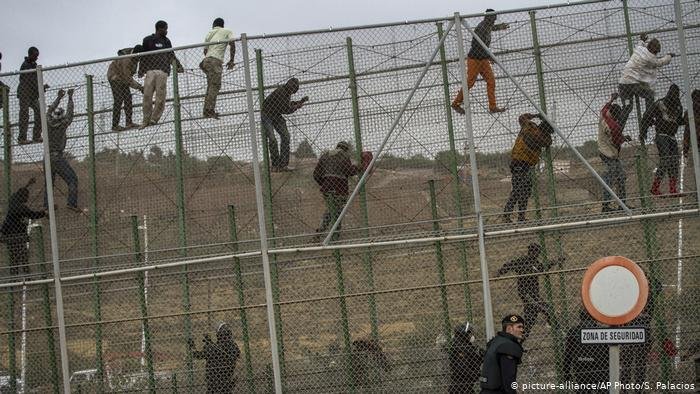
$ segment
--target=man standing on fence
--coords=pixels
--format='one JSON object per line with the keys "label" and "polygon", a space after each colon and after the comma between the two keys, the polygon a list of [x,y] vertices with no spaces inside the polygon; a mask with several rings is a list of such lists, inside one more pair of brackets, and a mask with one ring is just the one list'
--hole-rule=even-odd
{"label": "man standing on fence", "polygon": [[654,177],[650,193],[657,196],[662,194],[659,187],[666,173],[669,179],[669,195],[678,195],[678,183],[680,157],[676,135],[678,128],[684,123],[683,114],[680,98],[680,91],[678,85],[672,84],[665,97],[657,101],[645,111],[640,128],[640,142],[645,145],[648,130],[652,125],[656,129],[655,142],[659,157],[659,162]]}
{"label": "man standing on fence", "polygon": [[[620,156],[621,147],[623,143],[631,141],[631,136],[622,134],[629,113],[625,113],[625,111],[630,111],[632,106],[625,107],[624,111],[619,105],[613,103],[618,96],[618,93],[613,93],[610,99],[604,106],[601,111],[598,130],[598,143],[599,155],[601,159],[606,166],[606,171],[603,176],[604,182],[614,189],[620,199],[625,201],[626,197],[626,178],[625,171]],[[611,196],[604,187],[602,190],[603,201],[602,206],[602,212],[608,212],[616,210],[611,205]]]}
{"label": "man standing on fence", "polygon": [[[139,77],[144,77],[143,115],[142,128],[157,124],[162,116],[164,110],[167,91],[167,79],[171,71],[171,63],[175,60],[178,73],[182,73],[184,69],[172,51],[140,57],[138,73]],[[142,45],[144,52],[161,50],[173,47],[167,36],[168,30],[168,24],[164,21],[160,20],[155,25],[155,33],[144,38]],[[155,107],[152,101],[155,92]]]}
{"label": "man standing on fence", "polygon": [[[39,103],[38,81],[36,71],[29,73],[22,73],[19,77],[19,82],[17,90],[17,96],[19,100],[19,114],[18,125],[19,129],[18,142],[21,145],[32,143],[27,140],[27,133],[29,117],[29,109],[31,108],[34,115],[33,132],[32,141],[39,144],[43,141],[41,135],[41,125]],[[35,47],[28,48],[28,55],[20,67],[20,71],[36,69],[39,55],[39,50]],[[49,87],[45,84],[44,89]]]}
{"label": "man standing on fence", "polygon": [[[132,57],[114,60],[110,63],[107,73],[107,77],[112,91],[113,99],[112,122],[112,131],[122,131],[138,127],[132,120],[132,97],[130,89],[134,89],[143,93],[144,89],[134,78],[139,60],[137,57]],[[143,47],[137,44],[133,49],[127,52],[123,52],[120,54],[137,54],[142,52]],[[125,127],[119,126],[121,112],[122,106],[125,114]]]}
{"label": "man standing on fence", "polygon": [[[314,240],[318,242],[324,232],[328,229],[329,225],[335,223],[347,201],[349,192],[348,181],[349,177],[359,174],[367,168],[372,157],[371,153],[367,152],[363,153],[362,167],[353,164],[350,158],[350,146],[348,142],[344,141],[340,141],[334,150],[329,151],[322,154],[313,172],[313,177],[319,186],[324,198],[326,205],[326,210],[322,217],[320,225],[316,232],[317,234]],[[338,231],[332,235],[334,240],[339,237]],[[342,229],[340,223],[336,230]]]}
{"label": "man standing on fence", "polygon": [[[505,111],[507,109],[497,107],[496,103],[495,88],[495,80],[493,71],[491,65],[492,60],[489,55],[487,50],[473,37],[470,50],[468,53],[466,62],[467,74],[467,81],[468,89],[472,88],[478,75],[482,76],[487,86],[487,93],[489,109],[490,113],[496,113]],[[474,32],[483,42],[488,49],[491,42],[491,35],[492,31],[506,30],[509,26],[507,23],[495,24],[497,16],[493,9],[487,9],[483,21],[478,24]],[[452,108],[457,112],[461,114],[466,113],[462,107],[464,91],[461,88],[452,103]]]}
{"label": "man standing on fence", "polygon": [[517,367],[521,362],[523,352],[522,343],[524,339],[524,332],[525,320],[519,315],[511,314],[503,318],[502,323],[502,331],[499,332],[488,342],[480,379],[481,391],[482,394],[500,393],[517,393]]}
{"label": "man standing on fence", "polygon": [[29,274],[30,271],[28,261],[29,251],[27,245],[29,241],[29,237],[27,232],[28,224],[27,219],[38,219],[47,215],[44,211],[35,211],[26,206],[29,198],[29,187],[36,182],[36,178],[30,178],[27,184],[12,194],[9,200],[6,217],[0,229],[1,237],[2,242],[6,243],[8,253],[10,270],[10,275],[14,276],[18,274],[20,266],[24,274]]}
{"label": "man standing on fence", "polygon": [[519,257],[504,264],[496,273],[496,277],[501,276],[511,271],[518,275],[517,280],[517,288],[518,294],[524,305],[524,314],[526,323],[525,330],[525,335],[527,336],[535,323],[539,313],[545,314],[548,324],[553,325],[553,318],[550,305],[541,299],[539,288],[539,274],[546,272],[555,264],[563,261],[563,258],[557,260],[540,262],[539,258],[541,251],[541,246],[537,243],[531,243],[528,247],[527,255]]}
{"label": "man standing on fence", "polygon": [[232,31],[224,28],[224,20],[221,18],[216,18],[213,22],[212,30],[205,36],[205,42],[210,42],[231,41],[228,43],[222,43],[210,45],[204,48],[205,59],[200,63],[200,67],[204,72],[207,78],[207,88],[203,111],[203,117],[218,119],[220,114],[216,112],[216,99],[221,87],[223,68],[223,63],[226,47],[230,46],[230,60],[226,65],[229,70],[233,69],[234,65],[235,49],[235,44],[232,40],[234,36]]}
{"label": "man standing on fence", "polygon": [[[532,168],[538,164],[540,159],[541,149],[549,147],[552,143],[553,127],[538,114],[531,114],[525,113],[518,118],[521,129],[512,148],[510,168],[512,176],[512,190],[504,208],[503,220],[507,223],[511,223],[511,214],[516,204],[518,205],[518,221],[525,221],[528,202],[532,187]],[[539,125],[532,121],[535,117],[540,119]]]}
{"label": "man standing on fence", "polygon": [[[73,89],[68,89],[68,102],[66,110],[58,106],[65,95],[65,91],[62,88],[58,93],[56,98],[47,111],[47,117],[51,171],[52,181],[57,174],[66,182],[68,189],[67,208],[72,211],[80,213],[83,211],[78,207],[78,179],[76,173],[70,165],[64,153],[67,140],[67,129],[72,122],[74,113]],[[48,195],[45,194],[44,206],[48,208]]]}
{"label": "man standing on fence", "polygon": [[654,92],[651,86],[656,80],[658,69],[670,63],[675,54],[670,53],[658,59],[657,56],[661,49],[661,45],[658,39],[654,38],[649,41],[646,32],[640,35],[641,43],[634,49],[633,53],[624,67],[618,86],[620,96],[627,115],[632,111],[626,109],[633,106],[633,97],[642,97],[645,101],[645,110],[647,110],[653,105],[654,99]]}
{"label": "man standing on fence", "polygon": [[[264,99],[261,111],[261,125],[267,138],[270,159],[272,166],[272,170],[277,172],[284,171],[288,171],[289,158],[290,154],[290,137],[283,114],[290,114],[300,109],[309,98],[305,95],[300,101],[292,101],[291,96],[299,90],[299,80],[295,78],[291,78],[283,85],[276,89]],[[280,135],[280,144],[278,149],[277,140],[275,136],[275,131]]]}
{"label": "man standing on fence", "polygon": [[235,375],[234,377],[236,363],[240,355],[240,349],[233,339],[233,335],[231,329],[227,323],[221,323],[218,328],[216,333],[217,341],[213,342],[209,336],[209,334],[205,334],[203,341],[203,347],[201,351],[197,351],[193,340],[190,338],[189,346],[195,359],[201,359],[206,360],[206,371],[207,393],[217,394],[232,393],[235,386]]}

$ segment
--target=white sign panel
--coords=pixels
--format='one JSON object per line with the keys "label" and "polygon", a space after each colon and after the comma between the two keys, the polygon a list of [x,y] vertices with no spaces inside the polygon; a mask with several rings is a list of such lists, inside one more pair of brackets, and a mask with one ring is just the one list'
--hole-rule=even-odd
{"label": "white sign panel", "polygon": [[620,327],[618,328],[598,328],[582,329],[581,332],[580,340],[582,344],[623,344],[646,343],[646,332],[644,328],[634,327]]}

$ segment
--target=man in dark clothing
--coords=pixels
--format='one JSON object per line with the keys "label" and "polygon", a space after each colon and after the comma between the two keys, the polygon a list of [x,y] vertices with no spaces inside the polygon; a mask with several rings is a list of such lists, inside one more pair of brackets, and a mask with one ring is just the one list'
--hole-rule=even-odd
{"label": "man in dark clothing", "polygon": [[[468,89],[472,88],[478,75],[481,75],[487,84],[487,93],[489,109],[491,113],[505,112],[505,108],[500,108],[496,106],[495,85],[495,80],[491,64],[492,60],[487,52],[475,38],[472,38],[470,51],[468,52],[466,64],[467,70],[467,80]],[[488,48],[490,45],[492,31],[505,30],[510,26],[505,23],[499,24],[495,24],[497,17],[493,9],[486,9],[487,14],[474,30],[474,32],[484,43]],[[452,103],[452,108],[457,112],[461,114],[465,112],[462,107],[464,91],[461,88]]]}
{"label": "man in dark clothing", "polygon": [[523,351],[521,344],[524,339],[524,330],[525,322],[521,316],[513,314],[505,316],[502,322],[502,331],[498,332],[487,344],[487,349],[484,358],[480,380],[481,390],[481,394],[502,393],[517,393],[516,385],[513,384],[517,382],[517,367],[521,362]]}
{"label": "man in dark clothing", "polygon": [[18,274],[18,267],[22,267],[24,274],[29,274],[28,257],[28,249],[27,244],[29,240],[27,232],[28,223],[26,219],[38,219],[45,216],[45,211],[35,211],[27,207],[26,204],[29,198],[29,187],[35,183],[35,178],[31,178],[26,185],[19,189],[11,195],[8,205],[7,214],[0,230],[2,234],[2,241],[6,243],[9,257],[10,267],[10,274],[14,276]]}
{"label": "man in dark clothing", "polygon": [[[364,170],[371,159],[371,155],[363,155],[363,159],[362,168],[353,164],[350,158],[350,145],[345,141],[340,141],[334,150],[329,151],[322,154],[313,172],[313,177],[319,186],[322,194],[326,203],[326,211],[322,217],[321,223],[319,227],[316,231],[318,233],[315,240],[320,240],[321,233],[325,232],[329,226],[336,221],[347,201],[349,192],[348,182],[348,178],[358,174]],[[333,234],[333,239],[337,239],[339,236],[338,232]],[[337,231],[341,230],[341,225],[338,225]]]}
{"label": "man in dark clothing", "polygon": [[485,353],[482,349],[474,345],[475,339],[472,325],[468,322],[455,327],[453,340],[449,349],[450,381],[449,394],[460,394],[473,393],[475,384],[479,381],[480,369]]}
{"label": "man in dark clothing", "polygon": [[[37,74],[34,72],[29,73],[21,73],[19,77],[19,82],[17,90],[17,96],[19,100],[19,125],[18,144],[27,144],[32,143],[27,140],[27,134],[29,115],[29,109],[31,108],[34,114],[33,133],[33,142],[38,143],[42,142],[41,129],[40,112],[38,98],[39,98]],[[20,71],[36,69],[39,55],[39,50],[35,47],[28,48],[28,55],[20,67]],[[45,85],[45,89],[49,86]]]}
{"label": "man in dark clothing", "polygon": [[[695,121],[695,130],[698,142],[700,145],[700,90],[696,89],[691,94],[693,105],[693,110]],[[689,122],[688,111],[686,111],[684,117],[684,121],[685,129],[684,127],[683,146],[683,154],[686,159],[691,156],[690,152],[691,148],[691,130]]]}
{"label": "man in dark clothing", "polygon": [[[60,176],[67,184],[68,190],[67,206],[69,210],[76,212],[83,212],[77,205],[78,193],[78,178],[64,154],[67,140],[66,132],[72,121],[74,112],[73,89],[68,89],[68,102],[66,110],[59,107],[61,100],[65,96],[65,92],[62,88],[58,93],[56,98],[47,111],[47,118],[49,141],[49,146],[52,180],[54,180],[56,175]],[[45,194],[45,207],[48,207],[48,198]]]}
{"label": "man in dark clothing", "polygon": [[539,313],[544,314],[547,319],[548,324],[552,325],[553,319],[550,305],[540,298],[539,285],[539,279],[538,275],[547,271],[555,264],[563,260],[563,258],[558,260],[546,262],[540,262],[539,257],[541,250],[540,244],[532,243],[528,247],[528,254],[517,258],[506,263],[497,271],[496,276],[501,276],[511,271],[518,275],[517,282],[517,286],[518,294],[524,304],[524,313],[527,324],[525,330],[525,335],[527,336],[535,322]]}
{"label": "man in dark clothing", "polygon": [[[504,208],[503,221],[511,223],[511,214],[517,204],[518,207],[518,221],[525,221],[528,202],[532,187],[532,170],[539,162],[542,149],[551,146],[553,129],[550,124],[543,119],[541,115],[525,113],[519,116],[519,122],[521,129],[512,148],[510,165],[512,189]],[[539,125],[532,120],[536,118],[540,119]]]}
{"label": "man in dark clothing", "polygon": [[[122,131],[135,128],[138,126],[132,122],[132,97],[130,89],[134,89],[143,93],[144,89],[133,77],[137,71],[137,67],[139,60],[136,56],[128,58],[123,58],[112,61],[108,67],[107,76],[112,91],[113,99],[112,122],[112,131]],[[120,55],[135,54],[142,52],[142,45],[136,45],[133,49],[125,51],[120,51]],[[122,106],[126,117],[125,128],[119,125]]]}
{"label": "man in dark clothing", "polygon": [[[292,101],[291,96],[299,90],[299,82],[297,78],[292,78],[283,85],[276,89],[264,99],[261,111],[261,125],[266,135],[271,163],[274,171],[286,171],[289,163],[290,149],[290,138],[285,119],[282,115],[293,113],[302,107],[309,98],[305,95],[300,101]],[[280,135],[280,146],[278,147],[275,131]]]}
{"label": "man in dark clothing", "polygon": [[220,323],[216,333],[217,341],[215,344],[206,333],[203,339],[204,346],[201,351],[197,351],[193,339],[188,343],[194,358],[206,360],[206,370],[207,394],[217,394],[232,393],[235,385],[235,379],[234,375],[236,362],[240,356],[240,352],[239,348],[233,339],[233,334],[227,323]]}
{"label": "man in dark clothing", "polygon": [[382,349],[381,345],[374,340],[359,339],[352,342],[351,367],[353,382],[356,388],[362,387],[369,388],[373,385],[381,383],[381,371],[388,372],[391,368],[389,361]]}
{"label": "man in dark clothing", "polygon": [[660,186],[664,176],[668,173],[669,181],[669,194],[674,195],[678,194],[677,182],[679,173],[680,156],[676,136],[677,130],[683,123],[683,111],[680,99],[680,91],[678,85],[672,84],[665,97],[655,102],[651,107],[646,110],[642,119],[639,138],[641,143],[645,144],[649,127],[654,126],[656,131],[655,141],[659,156],[659,163],[656,170],[651,190],[652,195],[661,195]]}
{"label": "man in dark clothing", "polygon": [[[585,328],[594,328],[598,326],[596,322],[583,307],[580,312],[580,319],[579,324],[569,329],[566,338],[566,346],[564,355],[563,366],[564,378],[568,381],[583,385],[588,385],[607,381],[609,373],[609,361],[608,346],[604,344],[581,344],[581,330]],[[594,390],[586,388],[576,390],[577,394],[607,393],[607,390]]]}
{"label": "man in dark clothing", "polygon": [[[167,79],[171,71],[171,64],[173,60],[176,62],[177,72],[182,73],[184,69],[172,51],[140,57],[138,72],[139,77],[145,77],[143,91],[143,115],[142,128],[158,123],[164,111],[167,91]],[[155,24],[155,33],[144,38],[142,44],[144,52],[161,50],[173,47],[167,36],[168,30],[168,24],[161,20]],[[155,107],[152,101],[155,92]]]}

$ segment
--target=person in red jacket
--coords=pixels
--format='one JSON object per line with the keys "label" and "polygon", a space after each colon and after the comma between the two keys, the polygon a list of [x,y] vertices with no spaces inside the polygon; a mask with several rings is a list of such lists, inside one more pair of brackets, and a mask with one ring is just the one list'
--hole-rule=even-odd
{"label": "person in red jacket", "polygon": [[[613,93],[608,101],[601,110],[601,115],[598,130],[598,145],[599,155],[601,159],[606,166],[606,171],[601,178],[617,193],[618,197],[624,201],[626,198],[626,178],[625,171],[620,156],[621,147],[623,143],[631,141],[631,136],[623,134],[623,130],[630,111],[632,107],[623,107],[613,102],[620,96],[616,93]],[[604,187],[602,190],[603,201],[602,206],[602,212],[609,212],[615,210],[611,205],[611,196]]]}

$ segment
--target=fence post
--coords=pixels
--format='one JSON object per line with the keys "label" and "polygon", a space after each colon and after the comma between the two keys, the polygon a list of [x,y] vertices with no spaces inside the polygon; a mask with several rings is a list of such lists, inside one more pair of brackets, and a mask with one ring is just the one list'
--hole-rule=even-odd
{"label": "fence post", "polygon": [[3,160],[5,189],[7,201],[8,201],[12,193],[11,173],[12,159],[12,138],[9,107],[9,88],[0,88],[2,96],[3,110],[3,139],[4,143],[3,150],[4,153]]}
{"label": "fence post", "polygon": [[[42,286],[43,309],[44,315],[44,323],[47,327],[46,331],[47,337],[47,347],[49,354],[51,380],[54,394],[60,394],[60,385],[59,381],[57,359],[55,349],[55,341],[52,329],[53,324],[52,319],[50,296],[49,286],[45,282]],[[44,242],[42,225],[35,226],[36,237],[35,246],[37,253],[40,269],[42,274],[42,278],[47,278],[48,272],[45,263]]]}
{"label": "fence post", "polygon": [[694,109],[694,104],[691,95],[691,82],[689,74],[687,50],[686,45],[686,41],[683,23],[683,16],[680,2],[677,0],[674,2],[675,8],[675,14],[680,46],[681,69],[683,77],[684,89],[686,93],[686,103],[688,118],[688,126],[690,131],[691,153],[693,164],[696,188],[696,199],[699,194],[698,189],[700,186],[700,154],[698,151],[698,143],[696,125],[695,120],[700,114],[695,114]]}
{"label": "fence post", "polygon": [[[181,122],[181,114],[179,92],[179,86],[176,60],[173,60],[171,67],[173,71],[173,97],[174,119],[175,146],[176,166],[177,205],[178,215],[180,256],[185,257],[187,254],[187,242],[186,231],[185,206],[183,164],[183,146]],[[190,310],[191,308],[189,282],[188,265],[183,266],[182,288],[183,294],[184,324],[185,338],[187,344],[192,340],[192,334]],[[194,381],[193,359],[190,347],[186,345],[186,357],[185,361],[187,372],[187,391],[192,393]]]}
{"label": "fence post", "polygon": [[10,379],[9,384],[10,392],[15,393],[17,392],[16,380],[17,380],[16,349],[14,307],[15,309],[14,287],[7,288],[8,296],[7,322],[8,340],[8,369]]}
{"label": "fence post", "polygon": [[[354,60],[354,56],[352,40],[350,37],[346,37],[346,42],[349,73],[349,77],[353,118],[353,122],[355,153],[357,163],[361,163],[363,147],[359,109],[359,97],[357,87],[357,79]],[[368,247],[363,250],[363,261],[369,294],[369,307],[371,336],[373,340],[378,341],[379,339],[376,300],[374,293],[375,287],[374,282],[373,261],[371,249]],[[360,206],[364,229],[363,234],[367,239],[369,236],[369,228],[368,209],[365,185],[362,185],[360,189]]]}
{"label": "fence post", "polygon": [[61,358],[61,367],[64,392],[70,393],[69,370],[69,361],[68,356],[62,291],[61,274],[59,260],[59,250],[56,218],[54,204],[53,181],[51,175],[51,166],[47,117],[47,110],[45,93],[43,88],[44,84],[42,65],[37,65],[37,83],[39,92],[39,105],[42,130],[45,180],[50,228],[51,248],[55,296],[57,320],[59,331],[59,343]]}
{"label": "fence post", "polygon": [[[99,251],[98,236],[97,195],[95,141],[94,96],[93,79],[93,75],[86,75],[87,103],[88,148],[88,162],[90,182],[90,222],[91,252],[94,257],[93,261],[93,265],[96,269],[99,264],[98,255]],[[93,280],[93,302],[95,323],[95,354],[97,371],[96,376],[98,383],[98,392],[104,391],[104,369],[101,316],[101,300],[100,279],[96,276]]]}
{"label": "fence post", "polygon": [[[339,250],[335,249],[333,252],[335,262],[336,280],[337,289],[339,297],[339,304],[341,321],[341,325],[343,333],[343,340],[346,357],[346,371],[348,384],[350,385],[350,392],[355,392],[355,385],[352,364],[352,350],[351,343],[352,341],[350,336],[346,301],[345,297],[344,278],[342,264],[342,257]],[[339,210],[334,201],[331,200],[328,208],[331,212]]]}
{"label": "fence post", "polygon": [[[568,307],[566,287],[566,281],[563,273],[559,273],[560,300],[563,304],[561,321],[555,313],[551,313],[553,322],[552,327],[554,332],[555,356],[557,375],[561,379],[562,375],[563,347],[561,326],[560,321],[568,322]],[[547,113],[547,103],[543,72],[541,52],[535,15],[535,11],[529,11],[532,38],[536,69],[538,88],[539,104],[543,111]],[[553,165],[550,147],[546,147],[544,151],[544,159],[547,175],[549,200],[551,217],[558,217],[557,203]],[[550,279],[550,274],[545,274],[544,279],[544,285],[550,308],[554,308],[552,285]],[[541,258],[546,261],[549,256],[546,245],[544,233],[540,231],[539,235],[542,252]],[[556,230],[553,235],[559,257],[563,257],[563,252],[560,233]],[[538,218],[542,218],[539,203],[539,193],[535,193]],[[558,268],[563,269],[562,259],[559,259]],[[532,185],[540,186],[536,178]]]}
{"label": "fence post", "polygon": [[[443,42],[440,47],[441,70],[443,83],[443,92],[445,103],[446,119],[451,156],[450,159],[450,170],[453,180],[453,189],[455,204],[455,208],[458,216],[457,223],[460,230],[464,228],[463,221],[464,214],[462,204],[461,181],[459,177],[457,165],[457,159],[459,156],[456,149],[449,83],[446,55]],[[463,241],[459,241],[459,263],[462,270],[463,281],[468,281],[469,279],[467,252],[467,244]],[[469,291],[469,287],[466,283],[463,288],[467,318],[467,320],[472,321],[472,310],[471,295]],[[437,23],[438,39],[441,40],[444,34],[442,22]]]}
{"label": "fence post", "polygon": [[[261,134],[264,176],[263,180],[265,217],[266,225],[270,232],[270,237],[268,240],[270,247],[275,247],[275,238],[273,196],[271,182],[270,163],[269,156],[267,135],[261,126]],[[281,309],[279,302],[279,286],[277,260],[277,256],[273,254],[269,256],[271,263],[271,269],[272,291],[275,315],[279,355],[280,359],[280,369],[283,377],[285,374],[285,368],[284,345],[282,326]],[[265,96],[262,49],[255,49],[256,61],[257,85],[259,105],[261,109]]]}
{"label": "fence post", "polygon": [[[154,373],[153,357],[151,345],[151,338],[148,317],[148,310],[145,292],[145,280],[143,271],[138,271],[136,278],[138,286],[140,308],[142,319],[142,327],[145,340],[145,354],[148,378],[149,392],[155,393],[156,389]],[[143,258],[141,248],[140,236],[138,226],[138,218],[135,214],[130,216],[134,251],[134,262],[138,265],[143,265]]]}
{"label": "fence post", "polygon": [[[467,81],[466,69],[461,67],[460,77],[461,81],[461,86],[464,92],[465,126],[469,148],[474,207],[474,211],[477,218],[477,224],[478,240],[483,293],[484,311],[485,331],[487,340],[491,338],[495,335],[493,317],[493,309],[490,291],[489,273],[485,247],[483,214],[481,207],[479,181],[472,122],[472,114],[470,104],[469,92]],[[457,46],[459,58],[459,64],[464,65],[465,61],[463,28],[461,18],[457,11],[454,15],[454,24],[457,34]]]}
{"label": "fence post", "polygon": [[[435,241],[436,264],[436,268],[438,276],[438,281],[440,285],[440,294],[443,319],[443,334],[448,342],[450,342],[451,334],[451,324],[449,314],[449,307],[447,294],[447,290],[445,286],[445,276],[444,265],[441,241]],[[439,219],[438,217],[435,186],[435,180],[428,180],[431,210],[433,222],[433,236],[438,236],[440,231]]]}
{"label": "fence post", "polygon": [[241,41],[245,71],[245,79],[249,129],[251,134],[252,158],[251,164],[253,169],[255,184],[256,203],[261,252],[265,289],[267,315],[270,340],[274,387],[276,394],[281,394],[283,391],[280,361],[280,355],[278,351],[277,327],[273,296],[273,286],[271,278],[270,265],[268,250],[268,242],[263,200],[262,183],[259,165],[257,130],[255,125],[250,64],[247,36],[244,32],[241,36]]}
{"label": "fence post", "polygon": [[[237,291],[239,307],[240,307],[239,314],[241,322],[244,352],[246,377],[249,393],[255,393],[254,376],[252,366],[250,349],[249,330],[247,318],[247,313],[245,307],[244,282],[243,282],[240,258],[234,256],[233,261],[233,267],[235,278],[235,286]],[[238,252],[238,247],[237,228],[235,216],[235,209],[233,205],[228,205],[229,232],[232,249],[234,254]]]}
{"label": "fence post", "polygon": [[[648,153],[645,145],[640,145],[635,156],[635,164],[638,180],[638,184],[642,207],[646,210],[653,208],[654,204],[649,194],[649,185],[648,178],[649,174],[648,161]],[[656,223],[651,218],[642,220],[646,254],[650,262],[650,268],[649,273],[653,281],[660,281],[660,274],[657,260],[658,258],[658,243],[656,229]],[[665,319],[663,316],[663,303],[659,302],[663,294],[651,294],[654,300],[656,306],[653,312],[655,324],[659,332],[653,336],[656,338],[666,338],[667,334]],[[633,52],[632,33],[629,15],[628,0],[623,0],[623,11],[625,23],[625,28],[627,36],[628,52],[631,56]],[[662,363],[661,373],[661,380],[666,381],[670,376],[670,361],[666,353],[662,348],[658,341],[656,341],[657,347],[660,351]],[[638,125],[640,126],[642,118],[639,99],[635,96],[635,102]]]}

